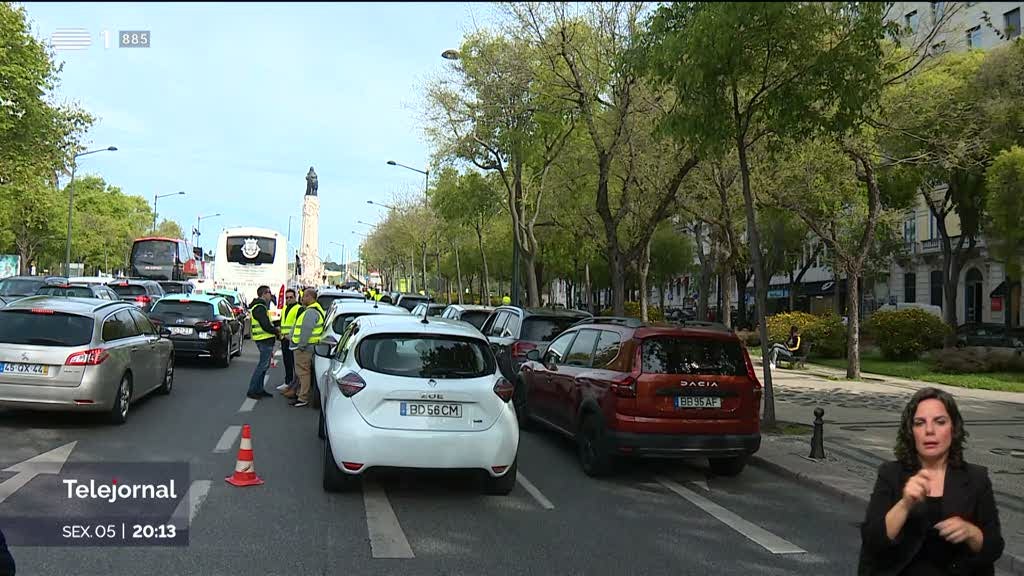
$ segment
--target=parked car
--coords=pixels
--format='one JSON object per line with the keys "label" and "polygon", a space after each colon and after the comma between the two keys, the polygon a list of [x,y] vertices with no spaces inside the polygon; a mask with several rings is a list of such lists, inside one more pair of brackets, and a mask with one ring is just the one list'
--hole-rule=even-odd
{"label": "parked car", "polygon": [[333,288],[326,288],[318,291],[317,301],[325,312],[329,310],[334,301],[340,299],[355,301],[363,301],[367,300],[366,296],[362,293],[353,291]]}
{"label": "parked car", "polygon": [[178,356],[209,358],[220,367],[226,368],[230,366],[232,357],[240,356],[243,348],[244,325],[234,314],[227,300],[222,296],[206,294],[164,296],[154,304],[149,316],[154,323],[168,331],[170,340],[174,343],[174,354]]}
{"label": "parked car", "polygon": [[441,315],[442,318],[460,320],[468,323],[480,330],[484,323],[494,310],[493,306],[454,304],[446,307]]}
{"label": "parked car", "polygon": [[589,313],[578,311],[556,310],[544,308],[526,308],[511,306],[501,306],[496,308],[480,330],[488,339],[504,376],[511,381],[515,381],[515,377],[523,363],[527,361],[527,353],[531,350],[536,349],[543,353],[549,342],[577,322],[590,317]]}
{"label": "parked car", "polygon": [[544,353],[532,349],[516,381],[515,405],[522,427],[535,420],[575,440],[582,469],[590,476],[608,475],[619,457],[708,457],[713,473],[728,476],[740,474],[750,456],[760,448],[760,406],[762,389],[746,349],[732,330],[710,326],[693,327],[644,323],[634,319],[597,317],[577,324],[552,341]]}
{"label": "parked car", "polygon": [[63,282],[65,278],[53,276],[11,276],[0,280],[0,297],[2,297],[8,302],[12,302],[22,298],[34,295],[39,288],[50,283],[56,283]]}
{"label": "parked car", "polygon": [[235,290],[221,289],[215,289],[206,293],[222,297],[226,299],[234,316],[242,323],[243,331],[243,338],[247,339],[251,338],[251,330],[250,313],[248,308],[248,304],[241,293]]}
{"label": "parked car", "polygon": [[437,317],[441,315],[447,306],[443,304],[431,303],[420,303],[412,309],[411,314],[418,317],[422,318],[425,312],[428,317]]}
{"label": "parked car", "polygon": [[[332,346],[337,344],[350,323],[357,318],[368,315],[401,315],[406,316],[410,313],[403,308],[388,304],[377,302],[361,300],[337,299],[332,304],[331,308],[326,310],[324,330],[321,337],[321,342]],[[329,361],[315,356],[313,372],[314,378],[313,386],[315,390],[314,399],[314,406],[320,407],[324,398],[324,394],[319,385],[329,365]]]}
{"label": "parked car", "polygon": [[1024,328],[1018,327],[1011,328],[1008,335],[1005,324],[987,323],[971,323],[961,325],[956,329],[957,347],[991,347],[1024,348]]}
{"label": "parked car", "polygon": [[489,494],[509,494],[516,484],[519,431],[512,403],[513,385],[501,375],[484,336],[464,323],[434,318],[425,324],[412,315],[374,315],[361,317],[351,323],[337,347],[322,343],[314,348],[318,356],[329,361],[320,429],[324,439],[323,486],[328,492],[355,489],[363,472],[378,467],[429,469],[479,469]]}
{"label": "parked car", "polygon": [[174,375],[173,345],[135,305],[119,301],[91,300],[50,296],[32,296],[15,302],[0,310],[0,406],[29,409],[103,412],[113,424],[122,424],[127,420],[130,404],[152,392],[171,393]]}
{"label": "parked car", "polygon": [[419,303],[430,303],[433,299],[426,295],[407,293],[398,293],[396,294],[392,294],[392,300],[395,305],[403,307],[411,312]]}
{"label": "parked car", "polygon": [[189,294],[194,291],[194,287],[192,283],[188,281],[157,281],[164,290],[165,294]]}
{"label": "parked car", "polygon": [[63,283],[61,284],[48,284],[41,287],[37,290],[35,295],[44,295],[83,298],[89,298],[113,301],[120,301],[121,299],[115,292],[105,285],[101,284],[75,283]]}
{"label": "parked car", "polygon": [[143,311],[148,313],[154,302],[165,295],[164,291],[158,282],[151,280],[129,279],[119,279],[108,283],[108,286],[119,296],[122,301],[133,303]]}

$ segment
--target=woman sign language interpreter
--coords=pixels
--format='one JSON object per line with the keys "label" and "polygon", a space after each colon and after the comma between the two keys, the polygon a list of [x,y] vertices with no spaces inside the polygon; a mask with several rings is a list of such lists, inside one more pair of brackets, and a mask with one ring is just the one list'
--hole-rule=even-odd
{"label": "woman sign language interpreter", "polygon": [[923,388],[913,396],[904,410],[897,437],[895,453],[898,460],[881,465],[862,528],[862,546],[858,573],[862,575],[920,576],[946,575],[985,576],[994,575],[994,564],[1003,552],[1004,545],[992,487],[986,468],[964,462],[963,451],[967,435],[962,417],[952,396],[947,392],[933,388]]}

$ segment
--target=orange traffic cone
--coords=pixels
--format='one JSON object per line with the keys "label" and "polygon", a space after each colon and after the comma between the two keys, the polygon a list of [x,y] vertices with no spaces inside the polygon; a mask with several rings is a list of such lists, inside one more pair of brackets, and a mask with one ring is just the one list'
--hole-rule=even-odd
{"label": "orange traffic cone", "polygon": [[224,479],[229,483],[238,487],[260,485],[264,483],[263,480],[256,475],[254,468],[253,452],[251,442],[251,434],[250,425],[247,424],[243,426],[237,460],[233,475]]}

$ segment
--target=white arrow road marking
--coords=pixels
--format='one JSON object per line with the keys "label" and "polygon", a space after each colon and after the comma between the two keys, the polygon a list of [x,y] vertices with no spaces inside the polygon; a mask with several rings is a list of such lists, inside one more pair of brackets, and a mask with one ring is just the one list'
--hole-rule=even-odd
{"label": "white arrow road marking", "polygon": [[4,472],[15,472],[16,475],[0,484],[0,503],[24,486],[36,476],[42,474],[58,474],[78,442],[74,441],[6,468]]}
{"label": "white arrow road marking", "polygon": [[721,506],[667,478],[657,477],[657,481],[671,491],[692,503],[746,537],[774,554],[803,554],[807,552],[793,544],[746,520]]}

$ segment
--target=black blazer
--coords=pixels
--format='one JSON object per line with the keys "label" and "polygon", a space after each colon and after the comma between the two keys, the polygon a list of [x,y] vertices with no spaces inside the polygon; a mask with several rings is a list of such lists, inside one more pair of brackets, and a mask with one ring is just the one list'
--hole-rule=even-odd
{"label": "black blazer", "polygon": [[0,530],[0,576],[14,576],[16,573],[16,566],[13,558],[8,549],[2,530]]}
{"label": "black blazer", "polygon": [[[930,527],[924,506],[914,506],[902,530],[892,542],[886,534],[885,515],[901,498],[904,485],[917,471],[898,462],[886,462],[880,466],[875,486],[868,507],[865,520],[861,527],[862,543],[858,575],[896,576],[911,562],[923,543]],[[954,562],[949,568],[951,573],[966,576],[994,576],[994,563],[1002,554],[1005,544],[1001,534],[1000,524],[991,484],[986,467],[965,463],[960,467],[949,466],[945,476],[942,508],[944,517],[959,516],[977,526],[984,534],[983,546],[979,553],[974,554],[965,543],[958,546]]]}

